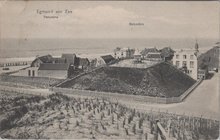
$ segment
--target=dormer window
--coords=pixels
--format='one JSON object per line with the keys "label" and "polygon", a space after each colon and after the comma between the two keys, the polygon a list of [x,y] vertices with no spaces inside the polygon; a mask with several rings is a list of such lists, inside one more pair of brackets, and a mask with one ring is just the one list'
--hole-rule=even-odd
{"label": "dormer window", "polygon": [[176,55],[176,59],[179,59],[179,55]]}

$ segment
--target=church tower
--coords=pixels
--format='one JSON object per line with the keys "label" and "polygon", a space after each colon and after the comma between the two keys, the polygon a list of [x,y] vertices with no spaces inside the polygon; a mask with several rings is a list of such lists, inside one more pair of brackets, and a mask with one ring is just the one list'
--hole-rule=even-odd
{"label": "church tower", "polygon": [[197,57],[199,53],[199,46],[196,38],[195,48],[194,49],[194,53]]}
{"label": "church tower", "polygon": [[199,46],[196,38],[195,50],[195,53],[198,53],[199,51]]}

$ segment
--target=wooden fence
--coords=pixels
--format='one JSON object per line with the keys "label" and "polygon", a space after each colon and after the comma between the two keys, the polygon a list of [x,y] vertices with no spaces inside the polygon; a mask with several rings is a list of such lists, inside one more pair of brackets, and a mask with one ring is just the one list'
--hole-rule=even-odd
{"label": "wooden fence", "polygon": [[29,89],[17,87],[12,87],[1,85],[0,86],[0,92],[3,91],[14,93],[26,94],[37,95],[43,96],[47,96],[52,93],[52,92],[46,89]]}
{"label": "wooden fence", "polygon": [[50,90],[55,92],[71,94],[81,96],[86,96],[97,97],[106,98],[117,101],[117,100],[132,101],[144,102],[153,103],[160,103],[164,104],[177,103],[181,102],[197,87],[202,81],[202,79],[199,79],[194,85],[184,92],[181,96],[177,97],[166,98],[158,97],[143,96],[139,95],[132,95],[116,93],[108,92],[93,91],[87,90],[82,90],[70,88],[52,87],[51,86]]}

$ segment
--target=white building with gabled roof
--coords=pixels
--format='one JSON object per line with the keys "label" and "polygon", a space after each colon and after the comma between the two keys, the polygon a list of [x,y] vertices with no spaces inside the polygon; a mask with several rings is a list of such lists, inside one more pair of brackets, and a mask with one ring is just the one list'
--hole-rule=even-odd
{"label": "white building with gabled roof", "polygon": [[172,63],[173,61],[173,65],[177,67],[177,68],[182,70],[182,71],[190,76],[194,79],[197,80],[198,78],[198,61],[199,49],[198,44],[196,41],[195,48],[193,51],[192,49],[188,50],[180,50],[175,52],[173,58]]}
{"label": "white building with gabled roof", "polygon": [[134,49],[128,48],[119,48],[119,47],[115,49],[114,52],[114,58],[119,59],[124,59],[133,58],[134,56],[133,57],[135,50]]}

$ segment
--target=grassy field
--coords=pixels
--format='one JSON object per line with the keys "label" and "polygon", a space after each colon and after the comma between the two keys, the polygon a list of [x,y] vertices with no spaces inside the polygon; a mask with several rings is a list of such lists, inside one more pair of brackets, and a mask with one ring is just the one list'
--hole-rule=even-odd
{"label": "grassy field", "polygon": [[167,133],[169,130],[170,138],[179,140],[184,138],[191,139],[213,139],[218,137],[219,122],[212,120],[208,120],[200,118],[184,116],[170,114],[158,112],[144,113],[139,112],[134,109],[128,108],[116,102],[111,102],[105,99],[91,98],[75,98],[66,96],[62,94],[52,94],[47,97],[35,96],[32,95],[1,92],[0,101],[1,106],[0,111],[0,138],[20,139],[58,138],[62,139],[69,138],[74,138],[81,139],[79,138],[94,139],[120,139],[124,138],[137,139],[151,139],[157,137],[158,129],[157,131],[156,122],[158,119]]}
{"label": "grassy field", "polygon": [[[33,77],[21,76],[5,75],[0,75],[0,84],[6,85],[4,84],[6,84],[9,86],[13,85],[20,86],[25,86],[29,87],[27,86],[34,88],[34,87],[43,88],[47,88],[51,85],[58,83],[62,81],[61,79],[52,78],[44,77]],[[8,84],[6,83],[10,83]]]}
{"label": "grassy field", "polygon": [[184,92],[196,82],[195,80],[181,72],[172,66],[166,63],[161,63],[145,69],[136,68],[110,67],[104,67],[95,71],[79,77],[71,81],[62,84],[60,87],[71,88],[81,89],[86,90],[100,91],[111,92],[115,92],[124,94],[141,95],[151,96],[166,97],[177,97],[184,93]]}

